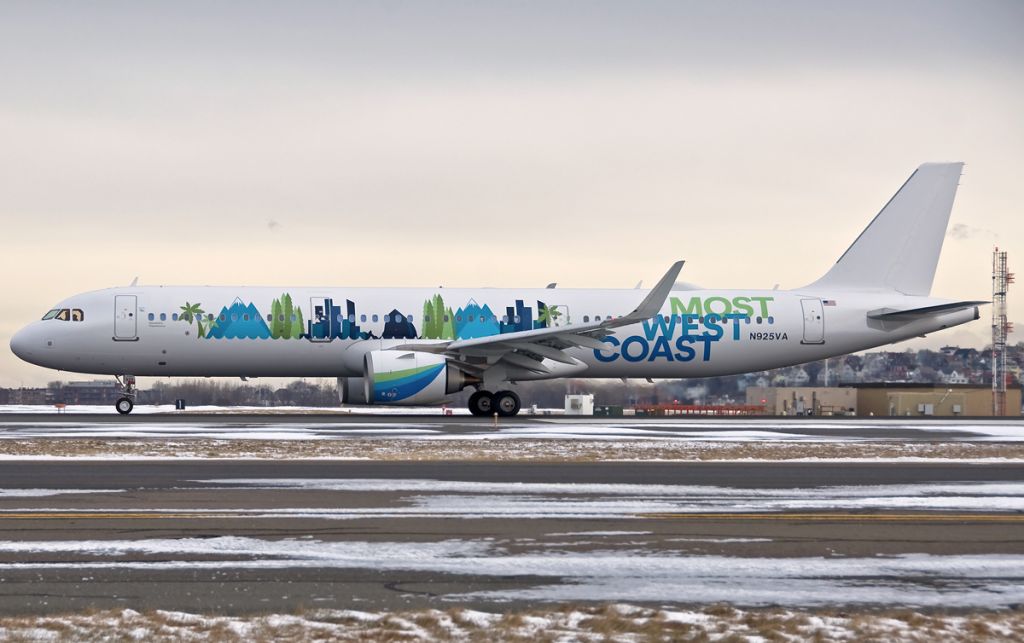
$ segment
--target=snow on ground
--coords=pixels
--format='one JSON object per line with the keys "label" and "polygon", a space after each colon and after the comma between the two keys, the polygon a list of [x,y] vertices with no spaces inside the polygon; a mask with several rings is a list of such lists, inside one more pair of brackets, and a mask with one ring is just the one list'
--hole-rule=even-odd
{"label": "snow on ground", "polygon": [[704,512],[897,511],[1024,512],[1024,482],[986,483],[982,482],[839,486],[804,488],[750,488],[688,485],[470,482],[423,479],[289,479],[214,479],[194,482],[221,485],[226,488],[297,489],[356,492],[404,492],[403,506],[329,510],[332,517],[372,515],[398,517],[405,515],[470,518],[495,517],[540,518],[545,517],[628,518],[638,514]]}
{"label": "snow on ground", "polygon": [[54,488],[52,489],[0,489],[0,499],[7,498],[43,497],[70,494],[123,493],[125,489],[66,489]]}
{"label": "snow on ground", "polygon": [[[390,499],[376,506],[345,507],[346,495],[326,507],[287,507],[257,510],[234,508],[212,509],[158,508],[101,508],[79,509],[55,506],[18,510],[22,513],[59,511],[148,513],[174,511],[204,516],[348,520],[369,518],[528,519],[608,519],[627,520],[652,514],[810,512],[993,512],[1009,514],[1024,511],[1024,482],[985,483],[981,482],[840,486],[805,488],[752,488],[678,485],[468,482],[419,479],[215,479],[195,481],[196,487],[178,487],[176,491],[195,490],[209,493],[212,484],[225,489],[338,491],[363,496],[369,493],[403,494],[397,501]],[[37,490],[4,490],[0,495],[44,495]],[[76,494],[76,490],[41,490],[45,495]]]}
{"label": "snow on ground", "polygon": [[300,416],[262,417],[232,414],[229,421],[201,415],[178,415],[175,422],[158,421],[153,415],[100,421],[86,417],[23,419],[5,422],[0,413],[0,458],[193,458],[434,460],[627,461],[862,461],[911,462],[921,460],[957,462],[1015,462],[1024,460],[1024,421],[859,419],[749,418],[704,419],[670,418],[633,420],[556,417],[520,417],[491,422],[444,422],[438,416],[372,418],[304,419]]}
{"label": "snow on ground", "polygon": [[496,613],[457,608],[394,612],[370,612],[350,610],[315,610],[294,614],[271,614],[255,616],[204,615],[160,610],[144,613],[128,609],[85,614],[0,618],[0,640],[64,640],[227,641],[334,640],[346,642],[384,640],[419,642],[504,640],[509,641],[605,641],[631,643],[639,640],[736,641],[839,641],[862,640],[885,641],[908,640],[946,642],[969,640],[1002,641],[1019,640],[1024,631],[1024,616],[1019,611],[981,612],[959,615],[923,614],[912,611],[841,613],[782,610],[738,610],[721,604],[700,610],[638,607],[624,603],[589,607],[577,606]]}
{"label": "snow on ground", "polygon": [[306,537],[271,540],[247,537],[76,541],[1,541],[0,554],[47,555],[47,561],[0,563],[0,570],[94,570],[345,569],[397,570],[504,577],[549,579],[527,588],[490,590],[445,595],[443,600],[458,603],[469,601],[597,602],[622,601],[686,604],[725,602],[748,606],[897,605],[936,608],[1003,608],[1024,602],[1024,555],[999,554],[950,556],[915,554],[891,556],[774,558],[691,555],[645,549],[596,550],[583,552],[543,550],[512,554],[491,540],[448,540],[436,542],[329,542]]}

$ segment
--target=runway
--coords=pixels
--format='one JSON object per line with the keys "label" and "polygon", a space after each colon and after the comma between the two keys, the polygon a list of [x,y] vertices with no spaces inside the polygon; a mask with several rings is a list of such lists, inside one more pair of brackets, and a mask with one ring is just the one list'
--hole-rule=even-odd
{"label": "runway", "polygon": [[42,614],[109,608],[158,609],[227,614],[287,613],[310,608],[377,610],[463,606],[492,611],[548,604],[626,602],[637,604],[689,606],[725,601],[741,606],[833,607],[909,606],[948,610],[1011,607],[1024,601],[1024,463],[987,464],[603,462],[430,462],[189,460],[176,461],[7,461],[0,468],[0,612]]}
{"label": "runway", "polygon": [[433,410],[431,415],[406,415],[391,413],[254,413],[234,414],[227,412],[189,413],[163,412],[121,416],[104,407],[89,407],[89,413],[0,413],[0,438],[112,438],[317,439],[338,439],[376,437],[422,439],[584,438],[589,439],[672,438],[709,440],[866,441],[933,442],[938,440],[986,442],[1024,442],[1024,418],[924,418],[722,417],[641,417],[607,418],[554,415],[527,415],[497,419],[459,415],[443,416]]}

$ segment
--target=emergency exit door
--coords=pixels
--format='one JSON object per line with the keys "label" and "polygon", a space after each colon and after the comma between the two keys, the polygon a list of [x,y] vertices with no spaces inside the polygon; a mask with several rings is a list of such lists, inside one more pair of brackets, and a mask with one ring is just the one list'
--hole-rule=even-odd
{"label": "emergency exit door", "polygon": [[807,344],[820,344],[824,343],[824,331],[823,308],[822,303],[820,299],[802,299],[801,302],[803,314],[803,338],[802,343]]}
{"label": "emergency exit door", "polygon": [[137,332],[137,295],[115,295],[115,306],[114,339],[120,341],[134,341],[138,339]]}

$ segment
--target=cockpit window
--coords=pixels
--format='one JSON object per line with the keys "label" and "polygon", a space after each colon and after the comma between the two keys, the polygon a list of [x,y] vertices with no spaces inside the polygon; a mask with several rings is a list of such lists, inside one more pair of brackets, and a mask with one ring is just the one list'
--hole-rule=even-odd
{"label": "cockpit window", "polygon": [[43,316],[42,320],[49,320],[54,319],[62,321],[66,321],[79,322],[84,321],[84,313],[82,309],[54,309],[49,311]]}

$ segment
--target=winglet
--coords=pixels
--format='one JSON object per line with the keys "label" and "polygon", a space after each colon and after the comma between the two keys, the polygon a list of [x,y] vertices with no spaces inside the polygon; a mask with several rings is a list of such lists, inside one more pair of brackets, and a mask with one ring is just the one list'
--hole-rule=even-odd
{"label": "winglet", "polygon": [[685,261],[677,261],[670,268],[635,310],[627,315],[619,321],[634,323],[650,319],[659,313],[674,285]]}

